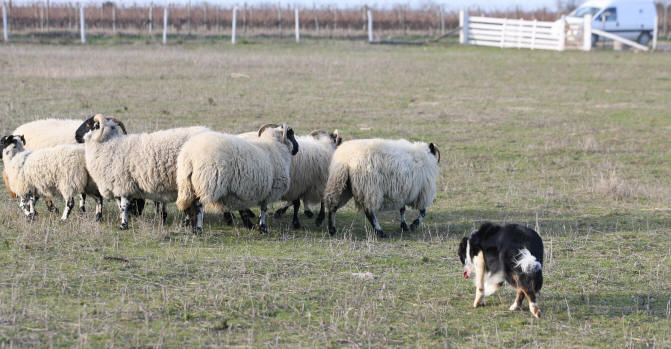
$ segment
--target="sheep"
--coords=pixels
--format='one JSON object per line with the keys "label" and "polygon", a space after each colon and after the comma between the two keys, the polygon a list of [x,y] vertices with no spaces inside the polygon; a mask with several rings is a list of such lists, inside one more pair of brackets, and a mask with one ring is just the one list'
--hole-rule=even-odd
{"label": "sheep", "polygon": [[[434,143],[412,142],[405,140],[362,139],[345,142],[334,152],[329,171],[329,176],[325,190],[324,199],[328,212],[328,228],[331,235],[335,235],[335,212],[353,197],[358,208],[362,209],[379,237],[386,237],[376,218],[376,212],[383,210],[399,210],[401,215],[401,227],[403,231],[415,230],[426,215],[426,209],[432,204],[436,191],[436,181],[439,171],[440,152]],[[405,209],[406,205],[419,210],[419,217],[414,221],[409,229],[405,219]]]}
{"label": "sheep", "polygon": [[292,128],[286,125],[266,124],[259,129],[255,138],[251,138],[215,132],[202,133],[186,142],[177,160],[177,181],[179,189],[176,203],[180,211],[188,211],[192,218],[192,227],[195,232],[202,232],[202,224],[203,206],[213,206],[219,209],[238,210],[246,227],[253,227],[246,209],[255,205],[260,206],[261,211],[258,228],[261,233],[267,233],[266,218],[267,205],[278,200],[289,190],[291,157],[297,153],[299,148]]}
{"label": "sheep", "polygon": [[[75,133],[83,121],[71,119],[44,119],[29,122],[25,124],[21,125],[12,132],[13,135],[23,135],[25,140],[25,144],[24,148],[28,150],[37,150],[64,144],[77,144],[75,137]],[[131,212],[136,215],[141,215],[144,205],[144,200],[133,200]],[[85,203],[86,193],[80,193],[79,208],[80,212],[85,212]],[[53,204],[49,198],[44,198],[49,212],[58,212],[58,210]],[[4,177],[5,185],[10,193],[10,197],[14,198],[17,196],[9,190],[10,186],[7,179]]]}
{"label": "sheep", "polygon": [[129,199],[134,198],[150,199],[160,203],[162,223],[167,216],[166,203],[175,201],[177,197],[176,168],[177,156],[184,143],[192,136],[210,130],[201,126],[170,129],[151,133],[133,134],[126,134],[124,125],[121,121],[98,114],[86,120],[77,130],[75,136],[78,143],[84,143],[86,150],[86,166],[104,198],[115,198],[120,211],[121,223],[118,228],[122,230],[128,229],[128,219]]}
{"label": "sheep", "polygon": [[[64,198],[66,205],[61,219],[66,221],[74,205],[74,196],[83,193],[87,193],[96,199],[96,222],[102,218],[102,200],[94,183],[87,172],[85,161],[85,150],[83,146],[66,144],[39,150],[28,150],[24,149],[25,139],[22,135],[11,135],[3,137],[0,141],[0,148],[5,170],[12,190],[21,198],[21,208],[30,219],[36,215],[34,205],[40,195],[52,198],[59,195]],[[28,208],[24,207],[26,199],[28,199]]]}
{"label": "sheep", "polygon": [[289,203],[275,212],[276,219],[282,216],[291,205],[294,209],[293,216],[293,227],[298,230],[301,226],[298,216],[300,205],[302,199],[305,206],[306,215],[311,219],[311,213],[308,208],[309,203],[320,203],[320,211],[316,220],[316,225],[320,226],[325,217],[325,210],[323,200],[324,189],[326,185],[331,158],[337,146],[341,144],[342,140],[337,129],[330,134],[325,131],[314,131],[308,135],[296,137],[302,149],[291,161],[291,183],[289,191],[281,198]]}

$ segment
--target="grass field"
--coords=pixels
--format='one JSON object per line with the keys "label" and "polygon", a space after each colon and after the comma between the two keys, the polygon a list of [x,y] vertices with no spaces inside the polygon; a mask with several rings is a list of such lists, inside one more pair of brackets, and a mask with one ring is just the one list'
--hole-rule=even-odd
{"label": "grass field", "polygon": [[[443,155],[437,198],[419,232],[401,234],[396,213],[382,214],[381,222],[391,239],[378,240],[351,203],[337,214],[339,233],[333,238],[302,216],[306,230],[292,231],[290,216],[269,220],[271,233],[266,237],[238,226],[228,227],[218,215],[206,215],[204,235],[194,236],[179,226],[180,214],[171,206],[168,225],[159,226],[151,209],[127,231],[118,231],[116,206],[108,201],[102,224],[92,223],[92,213],[74,215],[64,224],[38,204],[39,218],[30,224],[5,191],[0,198],[0,346],[111,347],[252,346],[289,347],[671,347],[671,113],[671,57],[668,53],[519,51],[457,46],[402,47],[372,46],[352,42],[324,41],[300,44],[264,43],[237,46],[189,44],[169,47],[142,45],[87,46],[21,45],[0,47],[0,131],[4,135],[28,120],[50,117],[82,118],[97,112],[121,118],[132,133],[195,124],[231,132],[250,131],[267,122],[289,122],[300,135],[316,129],[339,129],[345,139],[373,137],[402,138],[438,143]],[[508,312],[515,293],[507,286],[486,300],[486,306],[473,310],[474,285],[462,277],[457,251],[459,238],[486,220],[523,223],[537,229],[545,241],[544,287],[539,300],[543,318],[535,320],[528,311]],[[352,274],[371,272],[376,278],[364,280]]]}

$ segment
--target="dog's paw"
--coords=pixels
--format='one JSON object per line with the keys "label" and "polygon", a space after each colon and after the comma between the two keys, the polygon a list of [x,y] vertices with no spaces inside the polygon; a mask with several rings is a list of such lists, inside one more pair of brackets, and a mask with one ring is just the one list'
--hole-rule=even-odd
{"label": "dog's paw", "polygon": [[540,310],[536,304],[530,304],[529,308],[531,313],[537,318],[540,318],[541,313]]}
{"label": "dog's paw", "polygon": [[519,309],[520,307],[521,306],[517,303],[513,303],[509,308],[510,311],[515,311]]}

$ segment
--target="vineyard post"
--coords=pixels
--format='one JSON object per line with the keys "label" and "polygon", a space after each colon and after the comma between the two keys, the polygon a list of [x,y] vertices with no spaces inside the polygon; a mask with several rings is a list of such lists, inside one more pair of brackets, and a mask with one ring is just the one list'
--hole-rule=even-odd
{"label": "vineyard post", "polygon": [[299,43],[300,41],[299,26],[299,11],[297,6],[295,5],[294,4],[295,20],[295,35],[296,43]]}
{"label": "vineyard post", "polygon": [[187,6],[187,32],[190,37],[191,34],[191,0],[189,0]]}
{"label": "vineyard post", "polygon": [[368,6],[366,5],[364,5],[361,10],[362,18],[362,23],[363,23],[362,27],[362,31],[366,31],[367,23],[367,16]]}
{"label": "vineyard post", "polygon": [[116,3],[113,3],[112,6],[112,24],[113,34],[117,33],[116,32]]}
{"label": "vineyard post", "polygon": [[167,41],[167,36],[168,16],[168,7],[167,4],[164,8],[163,21],[163,32],[162,41],[163,45],[165,45]]}
{"label": "vineyard post", "polygon": [[153,24],[153,2],[150,3],[149,12],[148,31],[150,36],[152,34]]}
{"label": "vineyard post", "polygon": [[80,27],[81,43],[84,44],[86,43],[85,22],[85,9],[84,5],[80,5]]}
{"label": "vineyard post", "polygon": [[216,29],[217,34],[220,30],[219,13],[219,5],[216,5],[215,11]]}
{"label": "vineyard post", "polygon": [[237,6],[234,6],[233,10],[232,19],[232,29],[231,42],[232,44],[236,44],[236,34],[237,10],[238,10]]}
{"label": "vineyard post", "polygon": [[368,24],[368,35],[369,43],[371,43],[374,41],[373,30],[373,19],[372,12],[369,8],[369,10],[367,10]]}
{"label": "vineyard post", "polygon": [[46,26],[47,32],[49,29],[49,16],[50,1],[48,0],[46,0]]}
{"label": "vineyard post", "polygon": [[445,13],[444,6],[442,5],[440,5],[440,11],[441,29],[441,36],[444,35],[445,35],[445,22],[444,11]]}
{"label": "vineyard post", "polygon": [[39,2],[40,14],[40,29],[43,33],[44,29],[44,6],[42,2]]}
{"label": "vineyard post", "polygon": [[[104,27],[103,23],[104,17],[104,4],[105,3],[101,4],[100,13],[100,17],[99,15],[100,20],[99,29],[103,29]],[[48,20],[47,21],[48,23]]]}
{"label": "vineyard post", "polygon": [[208,8],[208,4],[206,1],[203,5],[204,16],[205,28],[206,32],[209,32],[210,26],[208,20],[208,14],[207,16]]}
{"label": "vineyard post", "polygon": [[313,10],[315,25],[316,31],[316,35],[319,36],[319,27],[318,16],[316,10],[316,6],[314,2],[313,3]]}
{"label": "vineyard post", "polygon": [[245,1],[243,9],[243,35],[246,35],[247,33],[247,4]]}
{"label": "vineyard post", "polygon": [[281,9],[281,5],[282,4],[278,3],[278,23],[279,27],[280,37],[282,37],[282,24]]}
{"label": "vineyard post", "polygon": [[3,36],[4,42],[8,42],[8,35],[7,16],[7,12],[5,4],[3,3],[2,7],[3,25]]}

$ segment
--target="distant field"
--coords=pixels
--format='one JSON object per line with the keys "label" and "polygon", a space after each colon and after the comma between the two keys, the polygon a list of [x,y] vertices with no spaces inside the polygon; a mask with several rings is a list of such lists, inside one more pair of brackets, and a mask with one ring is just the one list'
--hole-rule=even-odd
{"label": "distant field", "polygon": [[[393,238],[379,241],[351,203],[336,216],[340,232],[333,238],[302,216],[306,230],[292,231],[290,216],[269,220],[270,235],[224,225],[220,215],[206,215],[204,234],[196,237],[178,224],[182,217],[172,205],[167,226],[158,225],[152,207],[126,231],[118,231],[116,205],[107,201],[102,224],[92,223],[92,213],[74,214],[63,224],[39,202],[39,218],[30,224],[3,189],[0,200],[0,346],[117,347],[248,346],[297,347],[671,347],[671,89],[671,54],[601,51],[587,53],[489,49],[454,45],[421,47],[371,46],[359,42],[309,41],[305,44],[263,43],[236,46],[191,44],[163,47],[141,44],[108,46],[7,45],[0,47],[0,132],[3,136],[25,121],[50,117],[84,118],[98,112],[121,118],[132,133],[178,126],[203,125],[226,132],[253,131],[266,122],[288,122],[300,134],[338,128],[345,139],[373,137],[402,138],[438,143],[443,156],[436,200],[419,232],[401,234],[396,213],[382,214],[382,226]],[[536,320],[527,312],[508,312],[514,293],[509,286],[487,299],[485,308],[472,309],[473,283],[463,279],[456,251],[459,238],[484,221],[524,223],[538,230],[545,242],[544,287],[539,300],[543,318]],[[377,278],[363,281],[351,273],[372,272]]]}

